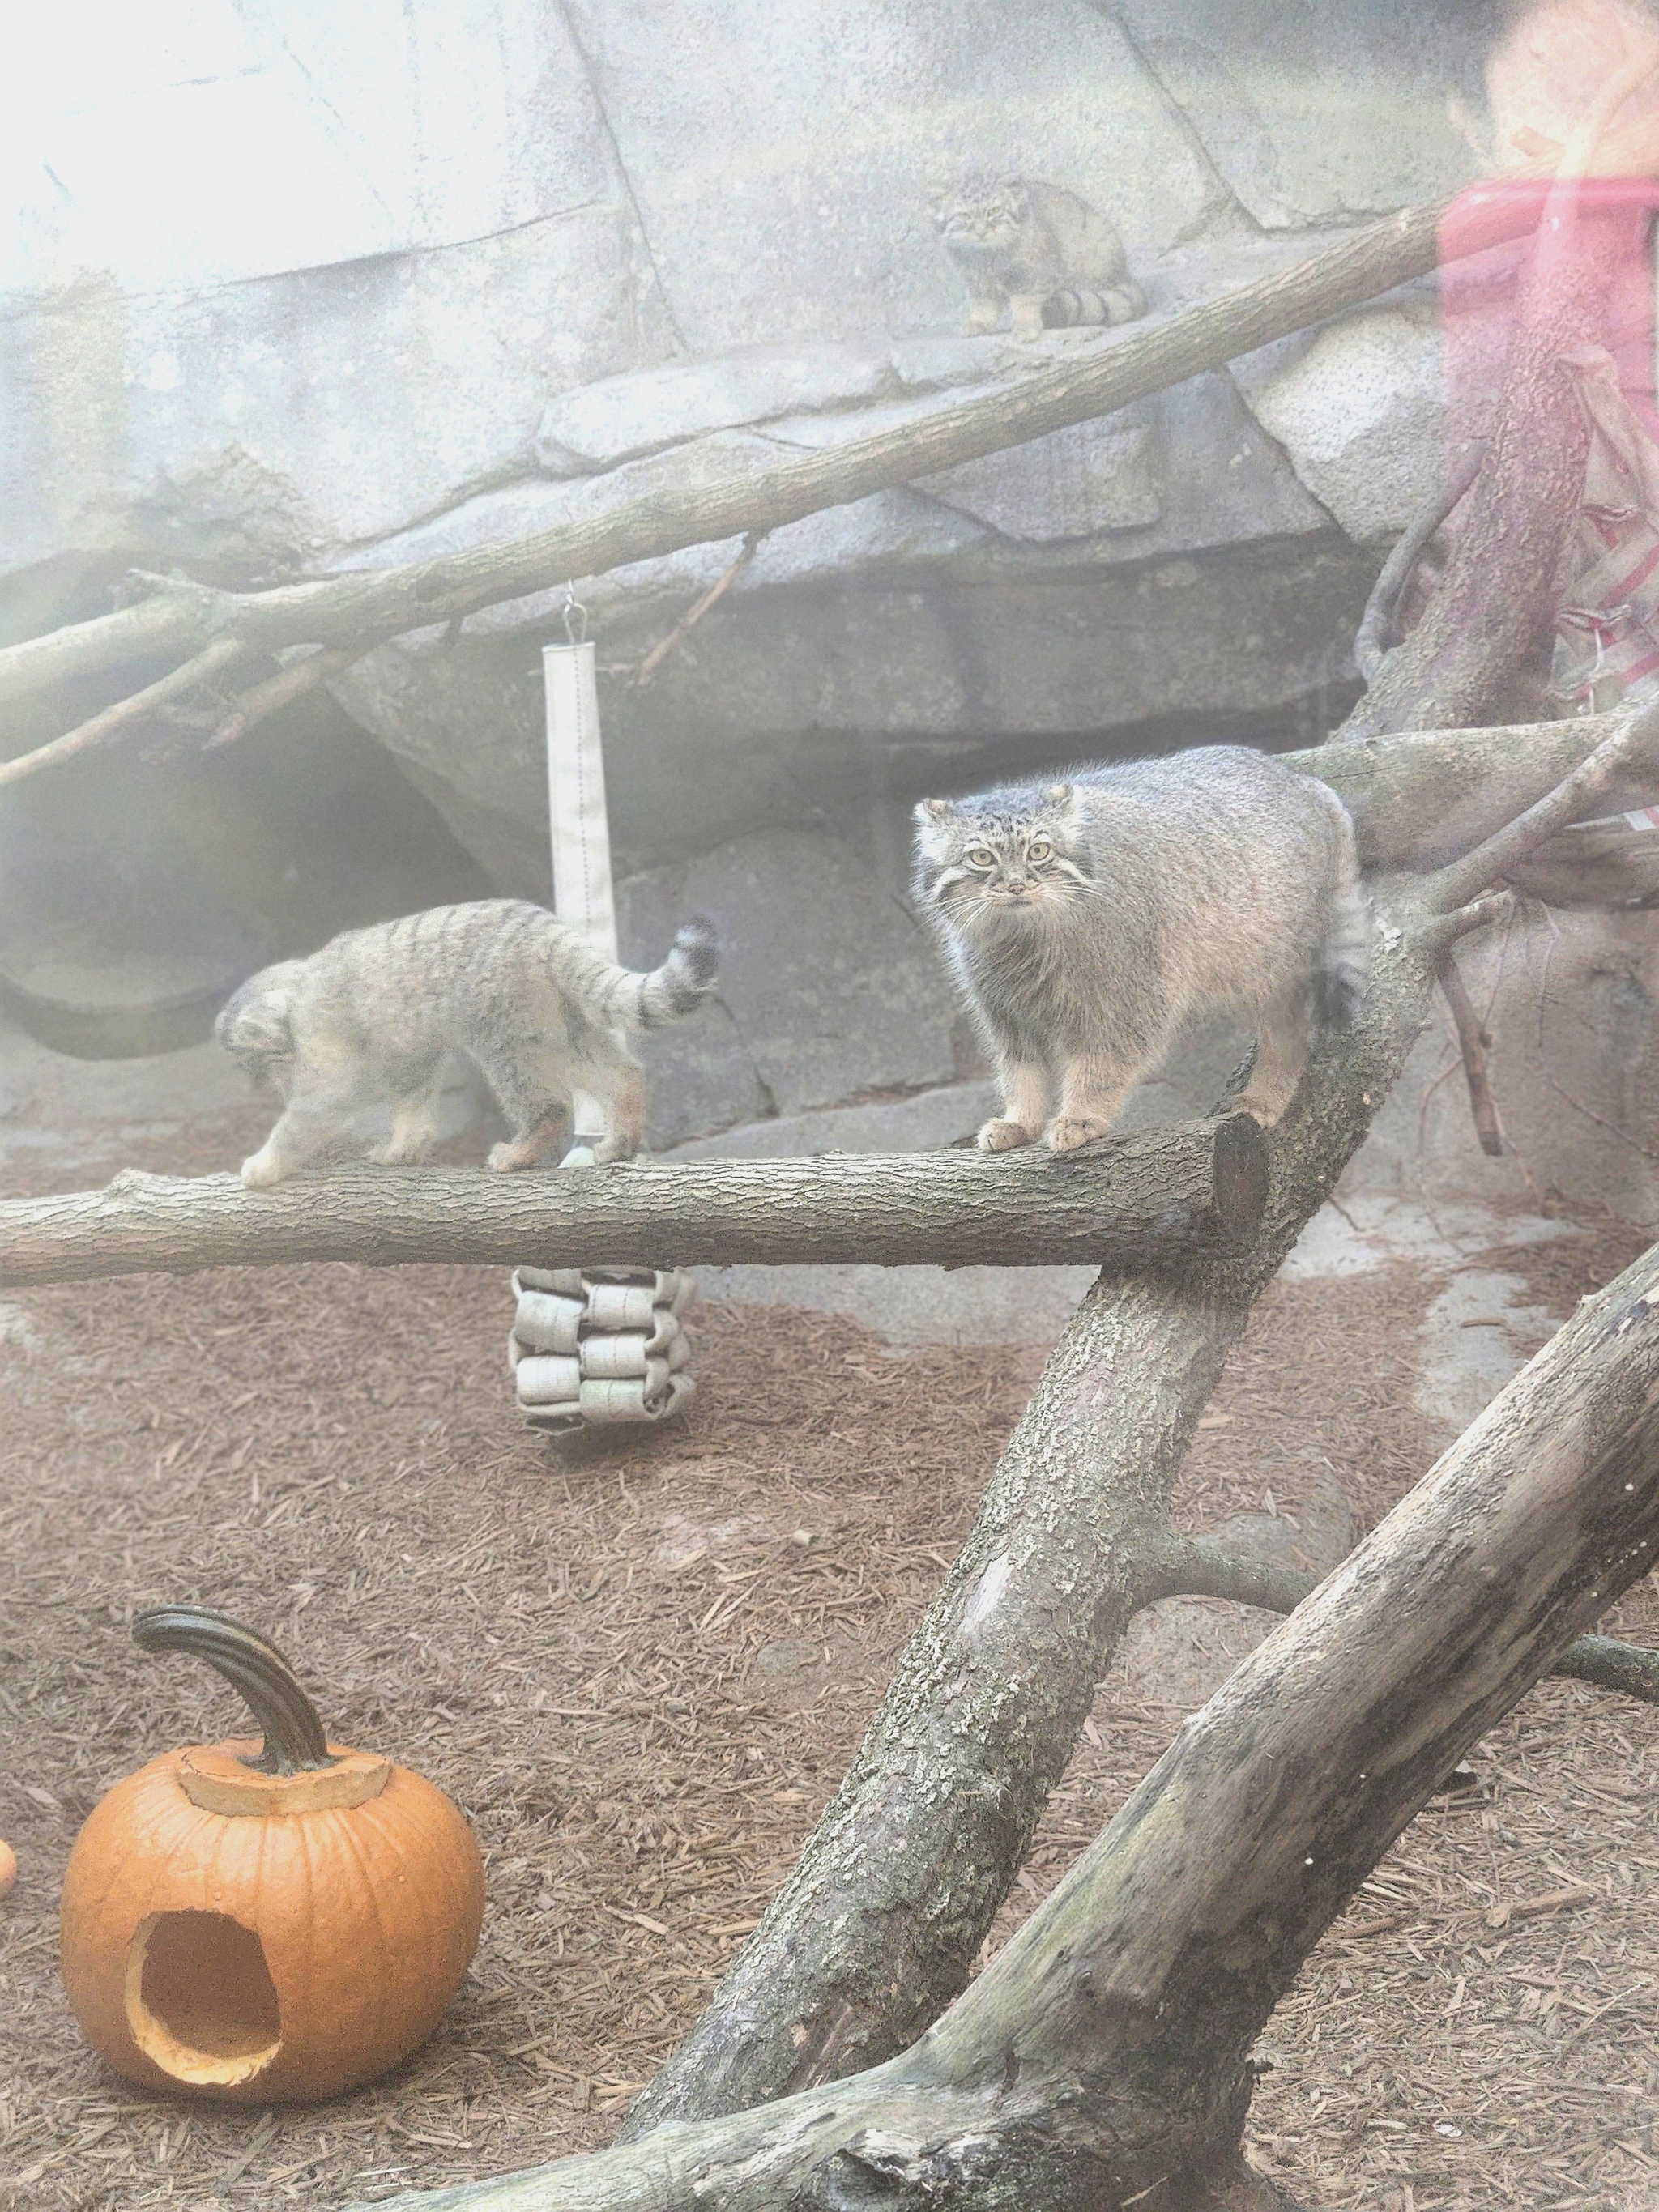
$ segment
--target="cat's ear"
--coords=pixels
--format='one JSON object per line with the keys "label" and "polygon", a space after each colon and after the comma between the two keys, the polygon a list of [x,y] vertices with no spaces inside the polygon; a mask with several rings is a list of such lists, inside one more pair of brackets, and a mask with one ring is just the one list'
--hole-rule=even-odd
{"label": "cat's ear", "polygon": [[1045,805],[1058,808],[1069,806],[1074,795],[1073,786],[1068,782],[1061,781],[1045,787],[1042,794]]}
{"label": "cat's ear", "polygon": [[926,829],[951,818],[957,811],[952,801],[940,798],[921,799],[915,807],[913,817],[920,829]]}

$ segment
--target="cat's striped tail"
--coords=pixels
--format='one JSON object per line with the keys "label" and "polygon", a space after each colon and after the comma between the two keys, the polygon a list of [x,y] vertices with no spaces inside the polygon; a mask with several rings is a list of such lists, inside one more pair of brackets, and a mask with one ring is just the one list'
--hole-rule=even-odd
{"label": "cat's striped tail", "polygon": [[1139,285],[1127,279],[1120,285],[1103,291],[1081,286],[1060,289],[1047,297],[1043,308],[1044,321],[1049,326],[1115,325],[1135,319],[1146,312],[1146,300]]}
{"label": "cat's striped tail", "polygon": [[1316,1010],[1320,1022],[1328,1028],[1349,1027],[1363,1000],[1369,978],[1372,932],[1371,917],[1359,878],[1352,823],[1345,805],[1328,786],[1318,786],[1338,819],[1337,865],[1328,910],[1327,932],[1320,951],[1315,978]]}
{"label": "cat's striped tail", "polygon": [[630,1031],[649,1031],[695,1012],[714,986],[718,962],[717,936],[712,922],[701,916],[690,918],[678,929],[666,958],[659,968],[648,972],[617,971],[607,1008],[608,1018],[617,1026]]}

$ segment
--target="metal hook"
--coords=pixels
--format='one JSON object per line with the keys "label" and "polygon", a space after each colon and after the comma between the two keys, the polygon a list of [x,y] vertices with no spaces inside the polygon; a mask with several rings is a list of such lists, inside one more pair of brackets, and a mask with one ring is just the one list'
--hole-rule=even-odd
{"label": "metal hook", "polygon": [[572,647],[586,641],[588,625],[588,614],[586,606],[577,599],[573,580],[567,583],[566,596],[562,610],[563,624],[568,643]]}

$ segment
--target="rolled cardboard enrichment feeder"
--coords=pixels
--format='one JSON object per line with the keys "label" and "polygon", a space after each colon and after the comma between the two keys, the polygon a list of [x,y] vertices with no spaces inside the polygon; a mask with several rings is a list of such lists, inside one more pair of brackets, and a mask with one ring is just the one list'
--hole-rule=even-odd
{"label": "rolled cardboard enrichment feeder", "polygon": [[512,1278],[518,1304],[508,1349],[518,1399],[528,1426],[556,1433],[578,1425],[657,1421],[680,1407],[695,1386],[686,1369],[690,1350],[681,1317],[695,1292],[690,1276],[678,1270],[541,1270],[522,1267]]}

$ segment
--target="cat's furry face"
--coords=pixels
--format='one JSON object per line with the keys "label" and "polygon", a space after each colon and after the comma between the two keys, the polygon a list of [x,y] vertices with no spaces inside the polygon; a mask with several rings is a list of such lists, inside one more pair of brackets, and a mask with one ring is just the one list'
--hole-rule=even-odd
{"label": "cat's furry face", "polygon": [[1000,263],[1012,254],[1019,243],[1030,217],[1029,197],[1024,182],[1018,179],[998,179],[975,173],[964,178],[958,187],[935,195],[933,208],[934,224],[953,255]]}
{"label": "cat's furry face", "polygon": [[923,902],[957,931],[975,933],[1024,928],[1059,920],[1092,889],[1086,850],[1079,840],[1073,787],[1058,782],[1033,792],[994,793],[980,799],[923,800],[916,808],[917,888]]}

